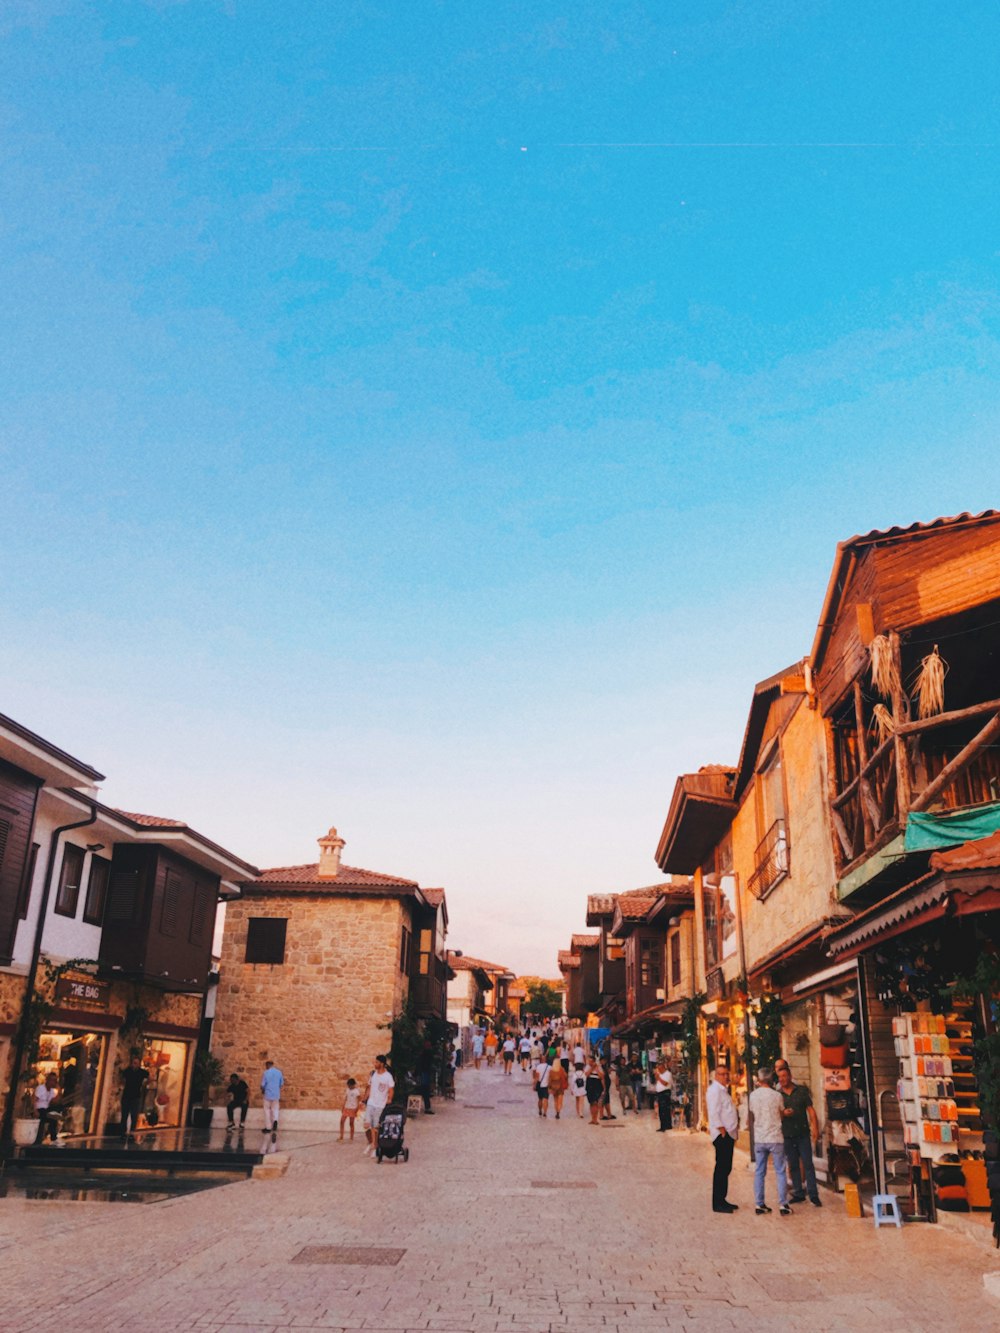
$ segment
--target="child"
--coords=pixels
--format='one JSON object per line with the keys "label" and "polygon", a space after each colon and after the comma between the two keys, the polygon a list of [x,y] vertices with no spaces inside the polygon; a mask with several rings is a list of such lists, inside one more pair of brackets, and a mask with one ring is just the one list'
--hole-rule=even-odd
{"label": "child", "polygon": [[343,1141],[345,1121],[350,1125],[350,1141],[354,1140],[355,1121],[360,1101],[360,1091],[354,1078],[349,1078],[347,1082],[345,1096],[341,1114],[339,1141]]}

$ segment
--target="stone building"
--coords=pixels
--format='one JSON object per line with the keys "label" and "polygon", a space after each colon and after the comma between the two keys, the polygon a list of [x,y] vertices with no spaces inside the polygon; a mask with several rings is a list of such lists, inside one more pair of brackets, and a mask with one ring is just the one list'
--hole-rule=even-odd
{"label": "stone building", "polygon": [[247,1079],[255,1102],[264,1059],[272,1059],[284,1072],[283,1121],[290,1125],[337,1124],[346,1078],[367,1079],[375,1054],[390,1048],[388,1025],[410,1000],[416,1018],[445,1017],[447,905],[443,889],[422,889],[416,881],[341,864],[343,841],[333,828],[319,840],[319,862],[268,869],[240,885],[240,898],[228,904],[223,939],[212,1050],[224,1063],[226,1075],[234,1071]]}

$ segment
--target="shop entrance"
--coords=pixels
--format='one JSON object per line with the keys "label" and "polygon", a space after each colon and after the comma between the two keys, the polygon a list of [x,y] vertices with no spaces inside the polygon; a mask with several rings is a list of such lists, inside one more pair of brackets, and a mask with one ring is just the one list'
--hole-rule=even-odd
{"label": "shop entrance", "polygon": [[91,1032],[52,1030],[43,1032],[40,1036],[38,1054],[26,1099],[29,1106],[25,1114],[34,1117],[33,1095],[35,1086],[44,1081],[49,1074],[54,1074],[64,1109],[63,1132],[80,1135],[97,1132],[96,1122],[100,1103],[99,1092],[103,1081],[108,1035]]}
{"label": "shop entrance", "polygon": [[144,1119],[146,1127],[181,1125],[182,1106],[187,1062],[190,1046],[187,1042],[147,1037],[141,1064],[149,1071],[140,1124]]}

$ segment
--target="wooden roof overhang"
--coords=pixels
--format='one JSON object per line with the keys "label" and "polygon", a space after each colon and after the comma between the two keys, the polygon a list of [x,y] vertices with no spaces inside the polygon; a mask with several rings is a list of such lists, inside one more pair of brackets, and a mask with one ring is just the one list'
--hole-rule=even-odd
{"label": "wooden roof overhang", "polygon": [[727,830],[737,810],[737,803],[730,794],[734,769],[717,769],[711,771],[684,775],[677,780],[669,812],[656,852],[656,862],[665,873],[690,874],[703,864],[708,854]]}
{"label": "wooden roof overhang", "polygon": [[1000,909],[1000,869],[950,873],[933,872],[906,886],[831,933],[828,939],[829,954],[839,961],[849,959],[881,942],[946,917],[952,919]]}

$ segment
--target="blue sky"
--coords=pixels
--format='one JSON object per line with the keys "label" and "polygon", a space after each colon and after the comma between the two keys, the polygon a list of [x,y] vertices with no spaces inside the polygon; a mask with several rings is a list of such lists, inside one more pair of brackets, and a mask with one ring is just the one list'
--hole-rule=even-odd
{"label": "blue sky", "polygon": [[169,3],[8,0],[0,19],[0,319],[0,570],[0,708],[106,771],[114,803],[182,817],[259,865],[308,860],[328,823],[341,827],[346,861],[448,887],[454,946],[528,970],[553,971],[555,951],[581,923],[584,894],[655,881],[653,853],[677,773],[737,755],[753,683],[808,651],[837,542],[856,532],[997,503],[998,15],[994,4],[662,3]]}

